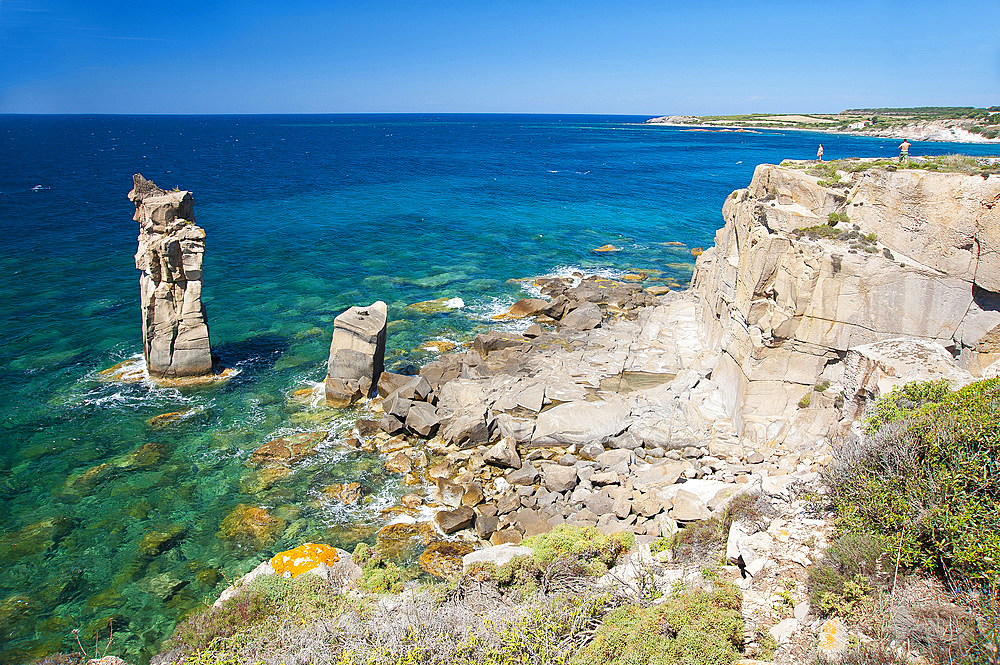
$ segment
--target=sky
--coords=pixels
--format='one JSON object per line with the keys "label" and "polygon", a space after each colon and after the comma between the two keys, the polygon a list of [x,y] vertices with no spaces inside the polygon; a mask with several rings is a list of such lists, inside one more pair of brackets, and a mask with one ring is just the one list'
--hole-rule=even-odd
{"label": "sky", "polygon": [[723,2],[509,0],[405,1],[191,0],[128,2],[113,0],[0,0],[0,113],[350,113],[373,112],[462,113],[729,114],[752,112],[834,112],[848,108],[941,105],[986,106],[1000,104],[1000,0],[937,1]]}

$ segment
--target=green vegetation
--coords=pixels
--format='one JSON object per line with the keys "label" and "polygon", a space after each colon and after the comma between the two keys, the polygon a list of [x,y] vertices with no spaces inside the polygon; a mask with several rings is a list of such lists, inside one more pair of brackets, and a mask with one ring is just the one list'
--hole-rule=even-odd
{"label": "green vegetation", "polygon": [[828,226],[834,226],[841,222],[849,223],[849,217],[846,212],[836,213],[838,212],[831,212],[828,217]]}
{"label": "green vegetation", "polygon": [[866,439],[843,450],[829,477],[842,532],[872,533],[874,538],[885,538],[886,551],[897,555],[901,564],[939,571],[951,577],[995,584],[1000,580],[1000,438],[1000,379],[976,383],[951,393],[943,383],[910,384],[877,400],[865,422]]}
{"label": "green vegetation", "polygon": [[729,665],[742,656],[743,628],[740,593],[733,585],[720,583],[710,592],[698,590],[689,592],[679,591],[671,595],[665,603],[651,607],[628,605],[618,608],[607,615],[588,646],[570,660],[570,664],[625,665]]}
{"label": "green vegetation", "polygon": [[529,538],[523,541],[521,545],[533,548],[535,565],[544,566],[561,558],[572,557],[581,560],[581,569],[591,575],[599,575],[605,573],[614,563],[620,555],[628,551],[634,545],[634,535],[629,532],[622,532],[611,535],[604,535],[593,527],[581,527],[564,525],[554,528],[550,532]]}
{"label": "green vegetation", "polygon": [[[781,164],[786,167],[804,169],[808,173],[819,178],[819,185],[829,187],[848,187],[847,183],[841,183],[841,176],[836,172],[859,173],[872,169],[898,170],[901,166],[898,159],[871,159],[850,158],[817,163],[787,160]],[[914,156],[906,163],[905,168],[942,172],[953,172],[984,175],[1000,173],[1000,162],[994,157],[978,157],[956,154],[930,156]]]}
{"label": "green vegetation", "polygon": [[856,228],[849,230],[833,227],[827,224],[795,229],[790,233],[799,236],[803,236],[812,240],[822,239],[843,241],[849,243],[849,248],[854,250],[863,251],[867,253],[875,253],[879,250],[876,245],[878,236],[873,233],[869,234],[861,234]]}
{"label": "green vegetation", "polygon": [[[845,657],[846,663],[899,663],[891,644],[905,643],[936,663],[995,663],[1000,643],[1000,565],[996,554],[1000,549],[1000,380],[992,379],[952,391],[945,381],[906,384],[870,404],[861,423],[863,434],[840,445],[826,477],[836,515],[837,535],[821,561],[809,570],[810,604],[822,616],[836,615],[863,629],[875,642],[854,648]],[[905,581],[921,570],[936,574],[953,595],[939,599],[906,595],[921,587]]]}
{"label": "green vegetation", "polygon": [[362,567],[362,577],[358,584],[358,589],[370,593],[399,593],[403,590],[402,574],[396,564],[385,561],[379,553],[364,543],[358,543],[352,555],[353,562]]}
{"label": "green vegetation", "polygon": [[344,598],[334,595],[325,581],[314,575],[301,575],[293,581],[270,574],[253,579],[245,591],[225,601],[219,609],[208,608],[195,613],[177,625],[172,639],[175,645],[189,652],[232,648],[268,627],[272,622],[284,620],[306,621],[339,613]]}
{"label": "green vegetation", "polygon": [[[622,588],[597,587],[592,582],[627,553],[635,538],[629,533],[606,536],[595,529],[565,526],[523,541],[534,553],[500,567],[484,566],[467,572],[455,582],[412,586],[402,596],[370,595],[363,580],[356,594],[338,595],[320,578],[306,573],[293,580],[272,576],[258,577],[239,594],[216,608],[208,607],[182,621],[171,640],[171,658],[187,665],[235,665],[246,663],[308,662],[317,665],[505,665],[511,662],[556,665],[591,663],[656,663],[684,665],[729,665],[742,656],[743,629],[740,591],[708,574],[703,589],[689,589],[679,583],[655,605],[650,602],[663,594],[633,593]],[[387,573],[377,554],[367,545],[358,545],[352,557],[370,580]],[[752,514],[760,497],[752,496],[735,501],[738,513]],[[396,583],[372,585],[382,593]]]}

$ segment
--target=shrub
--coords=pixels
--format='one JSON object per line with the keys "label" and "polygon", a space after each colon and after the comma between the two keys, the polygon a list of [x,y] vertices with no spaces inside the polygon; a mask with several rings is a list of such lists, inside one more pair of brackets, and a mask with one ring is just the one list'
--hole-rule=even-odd
{"label": "shrub", "polygon": [[555,528],[547,533],[525,539],[522,544],[533,549],[534,562],[540,566],[545,566],[562,557],[570,556],[579,560],[584,571],[592,575],[603,574],[614,565],[620,555],[628,551],[634,543],[634,535],[629,532],[622,532],[606,536],[593,527],[582,527],[563,525]]}
{"label": "shrub", "polygon": [[686,562],[694,562],[708,560],[717,561],[726,542],[728,535],[728,526],[721,520],[716,517],[711,519],[690,523],[679,531],[673,538],[673,556],[675,560],[682,560]]}
{"label": "shrub", "polygon": [[840,446],[827,476],[842,532],[870,533],[883,538],[883,549],[906,566],[917,566],[976,581],[994,583],[1000,578],[1000,434],[1000,379],[977,382],[953,393],[943,383],[909,384],[875,401],[863,422],[865,435]]}
{"label": "shrub", "polygon": [[336,613],[339,601],[323,580],[315,575],[304,574],[292,580],[274,575],[263,575],[253,580],[242,592],[227,600],[219,608],[209,607],[196,612],[181,622],[176,628],[172,640],[177,645],[193,652],[208,649],[222,640],[226,640],[252,631],[274,617],[294,617],[300,620],[307,620],[323,614]]}
{"label": "shrub", "polygon": [[627,665],[729,665],[741,656],[743,633],[740,592],[732,584],[719,583],[712,592],[700,590],[675,592],[664,603],[651,607],[628,605],[608,613],[588,646],[573,657],[571,664]]}

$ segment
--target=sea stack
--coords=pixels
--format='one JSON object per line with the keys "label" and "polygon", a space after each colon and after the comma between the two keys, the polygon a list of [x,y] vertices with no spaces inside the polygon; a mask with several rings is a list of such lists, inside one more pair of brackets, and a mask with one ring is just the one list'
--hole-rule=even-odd
{"label": "sea stack", "polygon": [[348,406],[356,400],[369,395],[383,371],[387,325],[387,307],[384,302],[378,301],[367,307],[352,307],[336,317],[330,351],[325,387],[327,403],[333,406]]}
{"label": "sea stack", "polygon": [[134,217],[140,227],[135,263],[140,272],[140,283],[143,349],[149,375],[155,378],[187,377],[207,374],[213,369],[206,314],[201,299],[205,231],[195,224],[192,194],[187,191],[164,191],[137,173],[133,177],[134,187],[128,196],[137,208]]}

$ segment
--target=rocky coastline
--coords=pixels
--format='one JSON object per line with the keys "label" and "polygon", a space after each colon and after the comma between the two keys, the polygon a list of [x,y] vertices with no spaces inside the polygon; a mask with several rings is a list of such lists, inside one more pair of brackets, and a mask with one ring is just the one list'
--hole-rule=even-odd
{"label": "rocky coastline", "polygon": [[1000,138],[991,138],[969,130],[971,122],[955,119],[930,120],[913,122],[890,127],[874,127],[862,121],[858,125],[845,128],[824,127],[820,124],[809,126],[790,126],[784,122],[765,122],[757,121],[747,125],[714,122],[706,123],[696,116],[676,115],[669,115],[648,119],[646,124],[682,127],[695,131],[731,131],[757,133],[763,129],[779,129],[783,131],[805,131],[823,133],[936,142],[971,143],[980,143],[987,144],[1000,142]]}
{"label": "rocky coastline", "polygon": [[[369,413],[348,432],[334,432],[358,448],[383,453],[388,471],[400,474],[413,489],[392,509],[373,549],[387,556],[404,548],[425,548],[419,563],[429,575],[454,580],[477,563],[528,554],[521,542],[566,527],[591,527],[603,534],[632,533],[638,547],[610,573],[626,586],[637,584],[645,565],[658,589],[697,578],[706,561],[651,552],[650,547],[711,522],[730,521],[720,576],[740,589],[747,652],[771,636],[774,662],[808,662],[816,653],[835,654],[847,647],[846,630],[810,612],[804,571],[821,557],[833,528],[831,515],[817,512],[808,495],[823,492],[821,475],[832,460],[832,443],[848,434],[868,401],[910,381],[945,380],[953,389],[1000,373],[1000,178],[913,170],[843,172],[835,185],[809,173],[804,162],[758,166],[749,185],[727,197],[715,246],[699,255],[690,289],[674,291],[583,274],[535,281],[541,297],[521,299],[503,318],[529,323],[521,333],[492,331],[476,337],[471,347],[442,355],[411,376],[382,371],[386,326],[384,304],[352,309],[337,319],[326,384],[313,390],[336,408],[360,400]],[[269,441],[251,458],[263,469],[286,469],[308,454],[317,441]],[[362,571],[343,550],[314,562],[323,580],[353,594]],[[217,606],[259,576],[276,573],[275,556],[226,591]],[[732,507],[741,501],[758,503],[757,519],[731,520]],[[346,504],[359,500],[361,487],[347,483],[328,492]],[[783,593],[790,610],[785,613],[773,600]],[[165,652],[156,662],[174,662],[177,652]]]}

